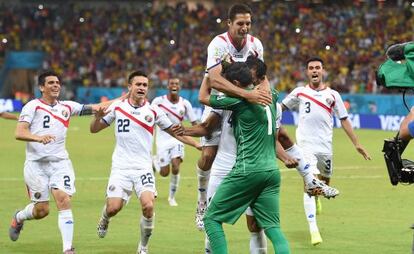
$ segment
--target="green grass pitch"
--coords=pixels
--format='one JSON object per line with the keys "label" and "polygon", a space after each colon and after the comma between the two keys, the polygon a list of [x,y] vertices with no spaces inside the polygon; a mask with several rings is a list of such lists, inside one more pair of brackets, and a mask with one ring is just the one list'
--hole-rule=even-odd
{"label": "green grass pitch", "polygon": [[[400,186],[394,187],[390,184],[381,152],[383,139],[395,134],[390,132],[367,130],[356,130],[361,142],[369,151],[373,157],[373,161],[365,161],[355,150],[343,130],[337,129],[334,133],[334,173],[332,185],[338,187],[341,193],[339,197],[333,200],[323,200],[323,213],[316,218],[324,241],[321,245],[315,247],[310,245],[310,238],[303,208],[302,182],[296,172],[282,167],[281,213],[282,229],[290,243],[292,253],[344,254],[357,253],[410,253],[413,235],[412,230],[408,228],[414,221],[414,191],[412,186]],[[77,192],[73,199],[73,210],[75,222],[74,246],[79,254],[96,253],[135,253],[139,237],[139,220],[141,213],[137,200],[134,196],[129,203],[111,222],[106,238],[100,240],[96,234],[96,224],[105,199],[105,191],[111,163],[111,156],[114,145],[114,136],[112,127],[98,134],[89,134],[89,117],[72,119],[67,138],[67,148],[75,168]],[[9,254],[32,253],[61,253],[61,240],[57,225],[57,214],[54,201],[51,201],[51,211],[49,216],[43,220],[26,222],[18,242],[11,242],[7,234],[11,216],[17,208],[22,208],[29,202],[23,180],[23,168],[25,143],[14,140],[15,121],[0,120],[0,249],[0,253]],[[197,192],[195,165],[199,152],[192,148],[186,148],[186,157],[181,169],[181,181],[177,196],[178,207],[169,207],[167,201],[169,179],[163,178],[157,175],[157,186],[159,195],[156,201],[155,229],[150,242],[150,252],[156,254],[178,254],[203,253],[204,234],[196,230],[194,220]],[[249,237],[244,218],[233,226],[224,226],[230,253],[248,253]],[[413,148],[409,145],[404,157],[414,159]],[[289,133],[294,136],[294,129],[288,126]],[[273,253],[270,242],[268,253]]]}

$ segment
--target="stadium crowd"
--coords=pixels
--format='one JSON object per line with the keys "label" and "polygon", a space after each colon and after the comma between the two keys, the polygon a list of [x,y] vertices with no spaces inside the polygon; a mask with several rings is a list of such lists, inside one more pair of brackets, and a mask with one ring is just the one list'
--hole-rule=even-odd
{"label": "stadium crowd", "polygon": [[[47,55],[42,68],[47,69],[51,68],[61,73],[65,83],[74,85],[112,87],[126,85],[126,73],[137,68],[145,68],[150,74],[150,79],[158,86],[166,86],[168,76],[172,73],[177,74],[183,80],[184,88],[198,88],[201,83],[205,66],[206,48],[210,38],[226,28],[226,6],[216,5],[210,9],[202,5],[190,9],[186,3],[180,3],[174,6],[165,5],[156,7],[152,3],[131,5],[127,8],[113,5],[109,3],[92,7],[78,3],[62,3],[52,5],[20,5],[12,6],[0,5],[0,36],[7,39],[7,43],[0,43],[0,59],[10,50],[43,50]],[[325,60],[330,72],[325,75],[331,86],[341,92],[360,93],[381,93],[375,83],[374,70],[383,59],[384,49],[392,42],[413,40],[414,20],[413,15],[414,9],[409,1],[400,1],[389,6],[346,1],[341,1],[323,5],[294,2],[280,3],[276,4],[271,1],[252,2],[253,10],[257,15],[251,33],[260,37],[266,50],[265,59],[269,67],[269,79],[282,91],[290,91],[305,80],[303,66],[305,59],[313,55],[319,55]]]}

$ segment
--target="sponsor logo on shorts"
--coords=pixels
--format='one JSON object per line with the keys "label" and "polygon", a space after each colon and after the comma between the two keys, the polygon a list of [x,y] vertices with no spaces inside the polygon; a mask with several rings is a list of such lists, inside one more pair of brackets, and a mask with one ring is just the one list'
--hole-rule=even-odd
{"label": "sponsor logo on shorts", "polygon": [[36,192],[34,195],[34,196],[36,199],[40,199],[41,195],[41,193],[40,192]]}
{"label": "sponsor logo on shorts", "polygon": [[113,191],[117,188],[113,185],[110,185],[108,189],[110,190],[108,191]]}
{"label": "sponsor logo on shorts", "polygon": [[165,161],[162,157],[160,160],[161,163],[165,162]]}

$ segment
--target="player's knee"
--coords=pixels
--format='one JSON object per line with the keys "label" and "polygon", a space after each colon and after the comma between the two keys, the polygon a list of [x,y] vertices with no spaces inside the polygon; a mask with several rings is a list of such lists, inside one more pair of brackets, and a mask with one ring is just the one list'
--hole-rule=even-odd
{"label": "player's knee", "polygon": [[109,217],[113,217],[114,216],[121,210],[122,206],[118,204],[110,203],[106,205],[106,212]]}
{"label": "player's knee", "polygon": [[33,215],[34,219],[41,219],[47,216],[48,216],[49,212],[49,207],[48,203],[38,203],[34,206]]}
{"label": "player's knee", "polygon": [[169,170],[170,172],[169,167],[163,167],[159,170],[161,171],[159,172],[162,177],[165,177],[169,175]]}
{"label": "player's knee", "polygon": [[142,204],[142,212],[144,216],[144,217],[149,218],[151,218],[153,216],[154,206],[154,202],[152,201],[147,201]]}
{"label": "player's knee", "polygon": [[177,174],[179,173],[179,164],[178,163],[176,164],[172,164],[172,174],[176,175]]}
{"label": "player's knee", "polygon": [[207,170],[211,168],[211,164],[212,165],[215,158],[216,154],[217,153],[209,151],[207,152],[203,152],[202,157],[200,159],[199,164],[199,168],[202,169]]}

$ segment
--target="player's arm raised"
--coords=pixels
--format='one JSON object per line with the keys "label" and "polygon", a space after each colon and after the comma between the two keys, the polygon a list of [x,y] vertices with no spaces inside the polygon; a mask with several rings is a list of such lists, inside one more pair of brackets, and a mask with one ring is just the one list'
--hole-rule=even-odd
{"label": "player's arm raised", "polygon": [[105,108],[99,108],[96,112],[93,119],[92,120],[90,126],[90,132],[92,133],[96,133],[109,126],[109,125],[103,118],[107,113],[106,111],[105,113]]}
{"label": "player's arm raised", "polygon": [[[208,69],[208,78],[210,81],[210,85],[211,87],[220,91],[230,96],[238,97],[243,98],[252,103],[266,105],[272,104],[272,97],[269,91],[271,89],[262,89],[246,90],[239,87],[235,86],[221,75],[222,69],[221,64],[218,64]],[[201,87],[205,83],[203,79]]]}
{"label": "player's arm raised", "polygon": [[183,135],[188,136],[197,137],[201,137],[209,135],[216,129],[219,127],[221,118],[217,113],[211,112],[205,121],[201,123],[194,125],[191,127],[187,127],[183,128]]}
{"label": "player's arm raised", "polygon": [[30,123],[22,121],[23,122],[18,122],[15,132],[15,138],[18,140],[32,142],[37,142],[45,144],[49,143],[55,140],[56,136],[46,134],[41,136],[37,135],[31,133],[29,127],[30,127]]}

